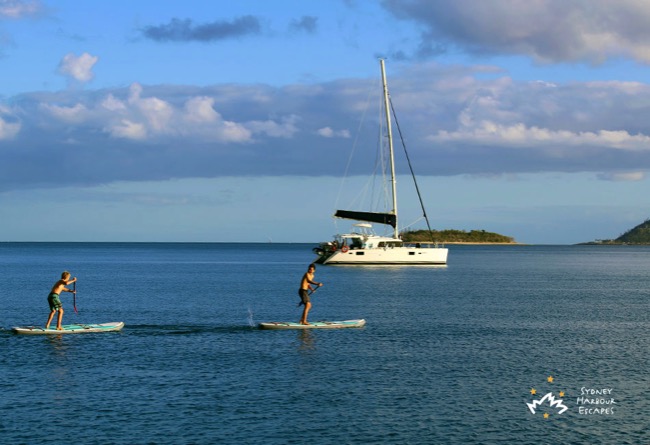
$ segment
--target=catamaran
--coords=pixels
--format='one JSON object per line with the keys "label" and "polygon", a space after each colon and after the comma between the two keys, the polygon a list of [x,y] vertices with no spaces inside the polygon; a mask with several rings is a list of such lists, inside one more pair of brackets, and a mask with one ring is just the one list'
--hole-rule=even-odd
{"label": "catamaran", "polygon": [[[327,265],[447,265],[448,249],[435,243],[415,243],[407,244],[401,239],[398,223],[396,181],[389,95],[386,78],[384,60],[380,58],[381,76],[383,87],[383,108],[385,113],[386,135],[390,173],[392,205],[392,210],[385,212],[375,212],[344,210],[337,210],[333,217],[358,221],[353,227],[352,232],[335,235],[333,241],[323,242],[313,250],[317,257],[315,263]],[[381,224],[392,227],[393,231],[392,235],[382,236],[375,233],[371,223]],[[420,202],[427,225],[431,231],[421,198]],[[415,186],[420,197],[416,182]]]}

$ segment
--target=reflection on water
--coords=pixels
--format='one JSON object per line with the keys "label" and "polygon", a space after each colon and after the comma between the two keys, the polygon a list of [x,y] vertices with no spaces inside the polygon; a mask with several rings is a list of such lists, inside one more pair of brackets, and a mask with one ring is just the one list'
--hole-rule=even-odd
{"label": "reflection on water", "polygon": [[65,343],[63,338],[63,334],[49,334],[45,336],[48,343],[51,347],[52,354],[54,358],[66,358],[66,351],[68,347]]}
{"label": "reflection on water", "polygon": [[316,349],[315,344],[315,339],[313,333],[310,329],[305,329],[303,330],[298,330],[298,335],[299,345],[298,350],[302,352],[307,352],[312,351]]}
{"label": "reflection on water", "polygon": [[48,370],[49,378],[47,385],[51,392],[49,396],[50,402],[56,407],[63,407],[70,400],[74,397],[74,382],[73,369],[74,363],[70,360],[69,353],[70,346],[63,334],[46,335],[45,343],[49,352],[47,355],[49,364],[46,368]]}

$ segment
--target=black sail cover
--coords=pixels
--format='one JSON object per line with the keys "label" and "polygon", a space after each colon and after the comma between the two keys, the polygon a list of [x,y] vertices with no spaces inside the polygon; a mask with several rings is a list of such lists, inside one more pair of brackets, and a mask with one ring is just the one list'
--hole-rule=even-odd
{"label": "black sail cover", "polygon": [[396,215],[389,213],[381,213],[369,212],[357,211],[341,210],[337,210],[334,216],[340,218],[350,219],[354,220],[370,222],[382,224],[389,225],[395,228],[396,224]]}

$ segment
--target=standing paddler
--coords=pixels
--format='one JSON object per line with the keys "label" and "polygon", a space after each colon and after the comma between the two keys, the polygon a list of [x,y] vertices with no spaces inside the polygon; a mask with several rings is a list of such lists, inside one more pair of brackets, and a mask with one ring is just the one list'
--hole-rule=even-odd
{"label": "standing paddler", "polygon": [[59,296],[60,292],[69,292],[74,294],[76,290],[65,288],[66,285],[77,282],[77,278],[70,279],[70,274],[68,271],[64,271],[61,276],[61,279],[56,282],[52,288],[50,293],[48,296],[48,302],[50,309],[50,313],[44,329],[49,329],[50,324],[56,312],[58,311],[57,325],[56,330],[62,330],[62,320],[64,312]]}
{"label": "standing paddler", "polygon": [[319,287],[323,285],[323,283],[314,281],[314,276],[316,268],[314,263],[309,265],[308,270],[303,276],[301,282],[299,291],[299,295],[301,299],[301,303],[300,304],[304,305],[304,308],[300,324],[304,325],[308,325],[307,319],[308,313],[311,308],[310,295],[316,289],[314,288],[312,289],[310,285],[313,285]]}

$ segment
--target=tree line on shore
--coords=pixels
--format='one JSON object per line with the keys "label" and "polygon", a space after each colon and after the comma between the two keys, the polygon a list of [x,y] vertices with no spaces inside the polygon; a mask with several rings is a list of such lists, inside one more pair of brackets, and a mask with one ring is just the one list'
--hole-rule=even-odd
{"label": "tree line on shore", "polygon": [[460,230],[416,230],[414,231],[406,231],[402,233],[402,239],[406,242],[420,242],[425,243],[429,242],[444,243],[499,243],[516,244],[514,238],[499,234],[482,230],[472,230],[468,231]]}

